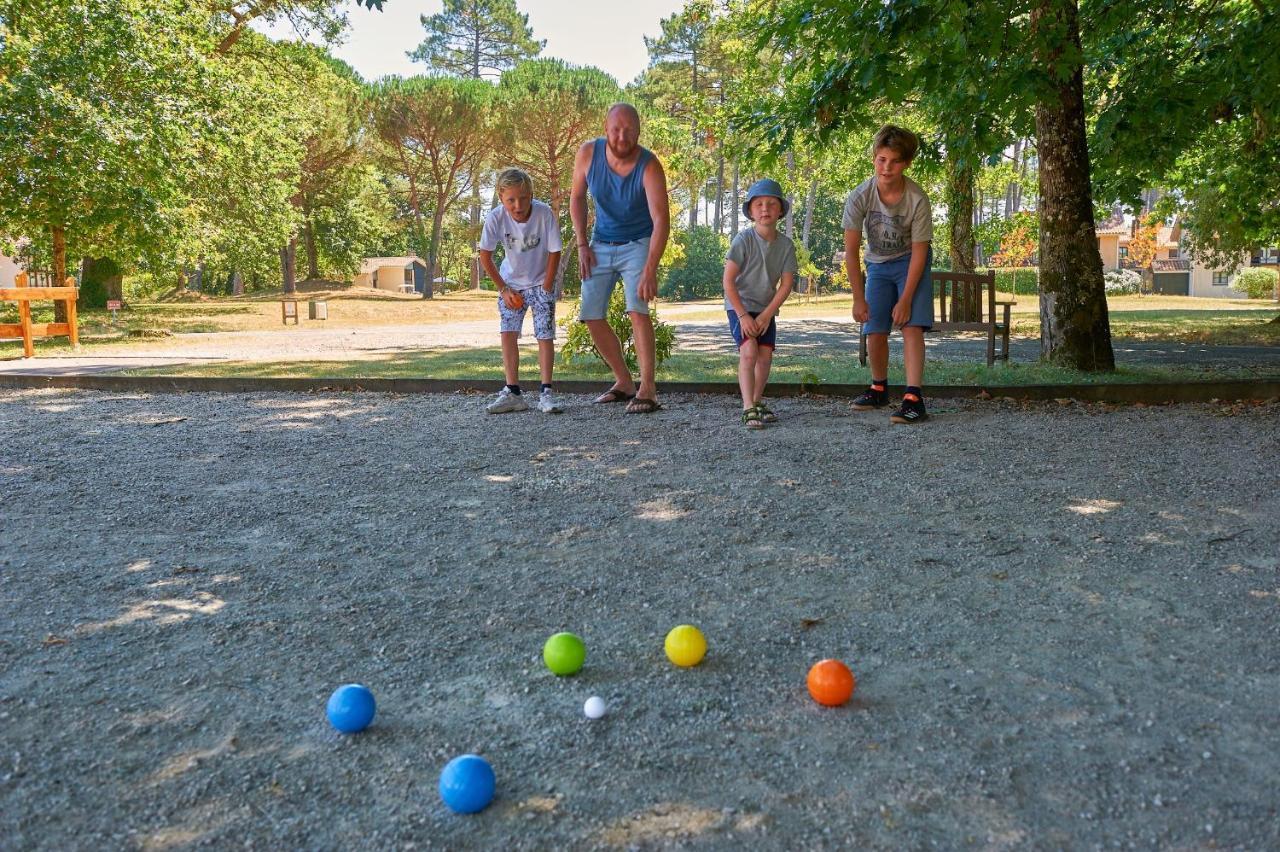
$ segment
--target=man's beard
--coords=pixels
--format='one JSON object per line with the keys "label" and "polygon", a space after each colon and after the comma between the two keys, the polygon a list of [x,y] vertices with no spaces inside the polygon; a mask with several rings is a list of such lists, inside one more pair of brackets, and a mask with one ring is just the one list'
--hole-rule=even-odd
{"label": "man's beard", "polygon": [[616,147],[614,142],[606,139],[609,152],[617,159],[624,159],[634,152],[637,146],[636,143],[621,143],[627,146],[623,151]]}

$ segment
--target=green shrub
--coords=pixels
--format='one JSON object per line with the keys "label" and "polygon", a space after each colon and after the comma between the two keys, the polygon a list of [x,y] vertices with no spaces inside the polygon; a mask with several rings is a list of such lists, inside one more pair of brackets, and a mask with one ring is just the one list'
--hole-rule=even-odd
{"label": "green shrub", "polygon": [[83,308],[105,308],[108,298],[119,298],[119,290],[108,285],[119,285],[119,277],[122,271],[119,265],[111,258],[100,258],[86,261],[82,268],[84,272],[80,285],[78,297],[79,306]]}
{"label": "green shrub", "polygon": [[[638,365],[632,333],[632,325],[626,309],[623,287],[615,287],[611,297],[606,318],[610,326],[618,336],[622,344],[623,352],[628,368],[634,372]],[[571,315],[561,319],[558,324],[566,330],[565,342],[561,350],[561,360],[566,366],[572,364],[574,358],[591,355],[600,358],[586,324],[578,321],[578,310]],[[651,308],[650,317],[654,325],[656,364],[660,366],[673,351],[675,340],[675,333],[673,327],[659,320],[656,308]]]}
{"label": "green shrub", "polygon": [[[1000,292],[1013,293],[1020,295],[1038,295],[1038,267],[1014,267],[1012,268],[995,268],[996,288]],[[977,272],[986,272],[986,269],[978,269]]]}
{"label": "green shrub", "polygon": [[105,308],[107,300],[106,288],[100,279],[95,278],[82,281],[78,291],[77,303],[79,308]]}
{"label": "green shrub", "polygon": [[138,272],[125,277],[123,284],[123,292],[125,300],[147,300],[155,298],[163,293],[173,289],[174,285],[174,280],[172,276],[167,280],[149,272]]}
{"label": "green shrub", "polygon": [[1241,271],[1234,278],[1231,285],[1233,289],[1244,294],[1251,299],[1275,299],[1277,280],[1280,275],[1276,270],[1261,268],[1250,268]]}
{"label": "green shrub", "polygon": [[683,300],[703,298],[713,298],[722,294],[724,261],[728,246],[726,238],[707,226],[697,226],[677,235],[683,249],[683,260],[665,272],[660,283],[659,293],[664,298]]}

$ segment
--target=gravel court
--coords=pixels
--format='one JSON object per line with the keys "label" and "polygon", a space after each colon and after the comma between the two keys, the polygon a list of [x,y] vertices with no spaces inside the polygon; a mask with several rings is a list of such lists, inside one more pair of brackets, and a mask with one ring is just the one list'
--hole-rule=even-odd
{"label": "gravel court", "polygon": [[[1280,609],[1280,479],[1274,470],[1280,409],[1274,405],[1142,407],[935,401],[926,427],[889,427],[886,413],[854,414],[839,400],[780,400],[781,425],[745,435],[730,398],[669,396],[661,413],[643,418],[572,396],[567,414],[482,416],[483,396],[116,394],[81,391],[0,391],[0,837],[15,848],[307,847],[708,848],[1268,848],[1280,845],[1276,800]],[[440,767],[467,750],[486,755],[498,774],[498,799],[476,817],[448,815],[434,791]],[[348,680],[368,683],[380,702],[373,728],[352,738],[333,733],[322,716],[327,693]],[[823,710],[803,692],[806,667],[824,655],[844,658],[860,680],[850,706]],[[585,670],[560,680],[541,667],[541,641],[561,628],[581,633],[589,647]],[[676,671],[661,655],[662,634],[682,621],[702,627],[711,649],[699,668]],[[583,720],[581,702],[592,693],[611,702],[605,720]]]}

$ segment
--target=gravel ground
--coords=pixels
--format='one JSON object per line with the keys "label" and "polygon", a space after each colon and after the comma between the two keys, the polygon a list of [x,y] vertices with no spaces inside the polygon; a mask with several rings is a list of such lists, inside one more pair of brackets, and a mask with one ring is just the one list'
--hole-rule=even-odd
{"label": "gravel ground", "polygon": [[[482,416],[477,396],[288,395],[127,395],[77,391],[0,391],[0,847],[7,849],[382,848],[1279,848],[1280,604],[1280,407],[1117,407],[939,401],[924,427],[889,427],[885,413],[855,414],[837,400],[782,400],[778,427],[745,434],[727,398],[668,396],[666,411],[640,418],[574,398],[567,414]],[[434,790],[441,766],[464,751],[486,755],[498,774],[498,799],[476,817],[448,814]],[[338,736],[322,716],[329,691],[350,680],[369,684],[380,701],[376,723],[362,735]],[[860,679],[852,703],[821,709],[803,690],[807,666],[827,655],[845,659]],[[684,621],[702,626],[711,648],[701,667],[675,670],[660,650],[665,630]],[[560,680],[540,664],[541,641],[566,628],[586,638],[587,668]],[[605,720],[584,720],[581,702],[596,693],[612,703]]]}

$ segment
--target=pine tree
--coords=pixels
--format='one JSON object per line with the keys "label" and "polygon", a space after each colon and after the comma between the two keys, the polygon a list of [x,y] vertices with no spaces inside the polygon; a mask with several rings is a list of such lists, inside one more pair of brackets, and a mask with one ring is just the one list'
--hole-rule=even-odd
{"label": "pine tree", "polygon": [[428,36],[409,56],[413,59],[427,64],[432,68],[454,76],[474,78],[491,77],[496,78],[522,60],[538,56],[546,42],[534,39],[528,23],[528,16],[519,12],[513,0],[445,0],[443,11],[434,15],[420,17]]}

